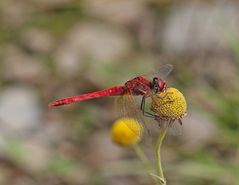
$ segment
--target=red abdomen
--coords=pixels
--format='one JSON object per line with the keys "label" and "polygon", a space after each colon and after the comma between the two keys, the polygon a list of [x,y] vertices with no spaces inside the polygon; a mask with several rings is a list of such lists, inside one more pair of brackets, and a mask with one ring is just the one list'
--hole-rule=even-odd
{"label": "red abdomen", "polygon": [[117,86],[103,90],[91,93],[84,94],[76,96],[74,96],[58,100],[49,104],[48,106],[51,107],[55,106],[59,106],[72,103],[86,100],[90,99],[99,98],[97,97],[114,96],[120,96],[125,94],[125,88],[122,86]]}

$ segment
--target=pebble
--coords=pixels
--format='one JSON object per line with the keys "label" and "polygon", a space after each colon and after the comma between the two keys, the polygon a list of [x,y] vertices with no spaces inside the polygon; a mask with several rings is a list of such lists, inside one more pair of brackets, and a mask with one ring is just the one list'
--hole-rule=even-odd
{"label": "pebble", "polygon": [[166,23],[162,32],[163,33],[159,32],[160,42],[165,51],[174,52],[179,54],[188,53],[199,54],[206,51],[223,51],[227,50],[230,46],[230,42],[238,32],[239,20],[238,5],[231,3],[225,3],[219,2],[213,6],[209,4],[200,2],[189,3],[181,5],[177,5],[172,8],[170,14],[166,20]]}
{"label": "pebble", "polygon": [[26,53],[20,49],[20,48],[13,44],[9,44],[3,48],[2,60],[3,62],[1,68],[2,66],[2,74],[0,74],[4,80],[8,80],[18,82],[26,82],[31,83],[40,82],[44,81],[48,74],[48,70],[45,65],[43,61],[39,58]]}
{"label": "pebble", "polygon": [[31,28],[27,30],[23,32],[23,33],[21,36],[21,41],[25,47],[34,52],[41,53],[45,54],[46,53],[50,52],[53,48],[54,44],[54,40],[52,36],[47,30],[32,28]]}
{"label": "pebble", "polygon": [[113,61],[118,60],[128,54],[130,50],[131,46],[131,40],[127,33],[122,30],[113,28],[100,23],[84,23],[78,24],[71,28],[65,39],[64,43],[60,45],[55,54],[55,61],[56,67],[60,73],[64,73],[66,75],[71,75],[77,72],[81,66],[90,62],[88,61],[97,61],[97,63],[109,63]]}
{"label": "pebble", "polygon": [[111,1],[105,0],[101,1],[93,0],[88,0],[82,3],[85,11],[90,15],[92,15],[98,18],[109,21],[114,23],[126,25],[134,23],[139,22],[146,11],[146,7],[144,6],[144,2],[141,0],[135,0],[127,1],[129,0]]}
{"label": "pebble", "polygon": [[0,112],[1,128],[1,132],[3,132],[3,134],[6,129],[7,130],[12,134],[20,134],[27,133],[31,130],[35,129],[39,126],[40,122],[40,118],[41,112],[39,105],[38,98],[36,92],[32,89],[28,87],[18,86],[9,86],[11,87],[7,87],[1,92],[0,97]]}
{"label": "pebble", "polygon": [[182,119],[183,123],[183,129],[182,140],[185,146],[185,147],[194,148],[200,148],[200,147],[205,145],[211,140],[217,136],[218,130],[218,129],[214,121],[208,117],[199,113],[194,111],[190,111],[187,116]]}

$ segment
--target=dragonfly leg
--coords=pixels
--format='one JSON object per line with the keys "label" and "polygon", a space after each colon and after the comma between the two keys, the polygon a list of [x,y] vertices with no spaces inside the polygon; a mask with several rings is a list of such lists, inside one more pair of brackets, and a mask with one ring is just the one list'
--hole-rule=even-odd
{"label": "dragonfly leg", "polygon": [[174,121],[174,119],[170,119],[168,123],[168,126],[171,127]]}
{"label": "dragonfly leg", "polygon": [[158,106],[159,107],[160,107],[166,104],[174,102],[174,100],[170,100],[166,101],[161,104],[157,104]]}
{"label": "dragonfly leg", "polygon": [[151,113],[147,112],[144,112],[143,115],[147,117],[155,119],[155,115]]}
{"label": "dragonfly leg", "polygon": [[162,96],[159,95],[161,94],[157,94],[157,97],[161,98],[159,99],[163,99],[169,94],[173,94],[173,92],[167,92]]}
{"label": "dragonfly leg", "polygon": [[144,116],[152,118],[155,118],[155,115],[149,112],[146,112],[145,110],[145,106],[146,98],[147,98],[145,94],[142,98],[141,103],[141,107],[140,108]]}
{"label": "dragonfly leg", "polygon": [[145,112],[144,111],[145,103],[146,97],[144,94],[141,101],[141,106],[140,107],[141,111]]}
{"label": "dragonfly leg", "polygon": [[182,120],[179,118],[178,120],[180,125],[183,125]]}

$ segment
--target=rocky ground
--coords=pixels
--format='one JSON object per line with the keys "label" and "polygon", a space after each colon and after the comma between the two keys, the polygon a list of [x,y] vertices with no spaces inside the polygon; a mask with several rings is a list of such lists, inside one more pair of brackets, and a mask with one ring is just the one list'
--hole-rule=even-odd
{"label": "rocky ground", "polygon": [[[113,111],[115,98],[101,98],[63,107],[48,109],[47,104],[55,99],[101,89],[121,84],[138,74],[144,74],[156,69],[163,63],[170,63],[174,65],[174,70],[166,79],[169,85],[177,88],[184,93],[188,103],[188,116],[184,119],[183,134],[178,136],[168,135],[163,147],[163,163],[168,184],[202,184],[235,185],[239,184],[239,141],[239,110],[238,106],[239,78],[239,34],[239,5],[237,1],[185,1],[123,0],[119,1],[107,0],[100,1],[94,0],[81,1],[69,0],[1,0],[0,5],[0,129],[0,185],[122,185],[151,184],[141,170],[140,164],[131,149],[118,147],[111,142],[110,133],[111,126],[116,117]],[[144,146],[145,151],[153,158],[154,154],[153,146]]]}

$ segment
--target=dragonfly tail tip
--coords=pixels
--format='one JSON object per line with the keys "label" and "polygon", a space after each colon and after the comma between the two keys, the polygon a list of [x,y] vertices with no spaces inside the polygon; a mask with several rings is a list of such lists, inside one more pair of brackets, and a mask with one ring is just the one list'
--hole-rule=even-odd
{"label": "dragonfly tail tip", "polygon": [[53,106],[51,102],[50,104],[48,104],[49,109],[50,108],[54,106],[54,104]]}
{"label": "dragonfly tail tip", "polygon": [[48,106],[49,108],[54,107],[59,105],[55,103],[57,102],[51,102],[53,103],[49,103]]}

